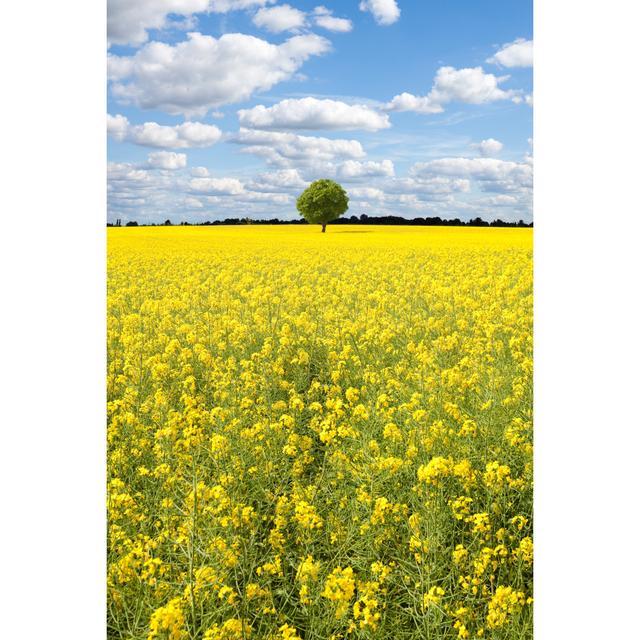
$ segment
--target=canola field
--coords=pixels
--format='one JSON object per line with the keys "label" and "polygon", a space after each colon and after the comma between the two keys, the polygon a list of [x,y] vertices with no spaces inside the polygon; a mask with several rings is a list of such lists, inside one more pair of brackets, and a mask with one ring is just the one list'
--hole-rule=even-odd
{"label": "canola field", "polygon": [[325,234],[307,225],[108,229],[108,331],[107,422],[108,471],[107,636],[143,640],[449,639],[460,638],[525,639],[532,638],[532,230],[526,229],[330,226]]}

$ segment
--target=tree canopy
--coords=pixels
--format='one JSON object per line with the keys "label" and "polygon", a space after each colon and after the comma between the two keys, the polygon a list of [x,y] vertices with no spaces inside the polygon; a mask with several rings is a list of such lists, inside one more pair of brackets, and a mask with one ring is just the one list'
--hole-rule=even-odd
{"label": "tree canopy", "polygon": [[349,199],[346,192],[340,184],[328,179],[320,179],[312,183],[297,199],[297,208],[299,212],[309,223],[322,225],[322,232],[326,232],[326,224],[338,218],[347,211]]}

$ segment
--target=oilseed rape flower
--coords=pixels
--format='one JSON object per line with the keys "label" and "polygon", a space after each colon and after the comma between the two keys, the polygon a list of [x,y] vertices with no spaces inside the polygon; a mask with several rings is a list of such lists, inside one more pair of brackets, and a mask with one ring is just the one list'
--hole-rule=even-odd
{"label": "oilseed rape flower", "polygon": [[528,564],[533,564],[533,540],[529,537],[525,537],[520,540],[518,547],[513,552],[516,557],[520,559],[524,562]]}
{"label": "oilseed rape flower", "polygon": [[487,464],[483,477],[485,485],[490,489],[501,489],[504,485],[508,483],[511,478],[511,468],[507,465],[501,465],[496,460]]}
{"label": "oilseed rape flower", "polygon": [[322,528],[323,524],[322,520],[318,515],[315,508],[311,505],[303,500],[296,504],[294,518],[299,525],[304,529],[308,529],[310,530]]}
{"label": "oilseed rape flower", "polygon": [[312,604],[312,601],[310,593],[310,584],[316,581],[320,570],[320,563],[314,561],[313,557],[309,554],[298,566],[296,576],[297,580],[301,583],[299,594],[301,603],[307,605]]}
{"label": "oilseed rape flower", "polygon": [[315,561],[311,555],[308,555],[298,566],[296,577],[303,583],[307,583],[308,581],[317,579],[320,568],[320,563]]}
{"label": "oilseed rape flower", "polygon": [[353,619],[361,629],[369,628],[375,630],[381,617],[381,613],[378,609],[380,602],[377,596],[380,587],[379,582],[367,582],[359,583],[358,590],[359,599],[353,604]]}
{"label": "oilseed rape flower", "polygon": [[350,566],[343,569],[337,566],[326,579],[322,596],[333,602],[337,603],[336,617],[340,618],[344,616],[347,610],[348,605],[352,598],[355,592],[355,581],[353,569]]}
{"label": "oilseed rape flower", "polygon": [[160,640],[264,638],[270,640],[424,637],[426,629],[431,640],[489,637],[528,640],[532,637],[533,520],[532,515],[532,238],[530,229],[339,226],[321,238],[308,225],[109,228],[108,233],[107,362],[107,609],[109,636]]}
{"label": "oilseed rape flower", "polygon": [[302,640],[298,634],[296,628],[284,623],[279,629],[279,635],[276,637],[280,640]]}
{"label": "oilseed rape flower", "polygon": [[154,640],[158,638],[166,637],[170,640],[181,640],[188,637],[187,633],[184,627],[185,619],[180,598],[174,598],[166,605],[159,608],[152,614],[149,626],[148,640]]}
{"label": "oilseed rape flower", "polygon": [[445,594],[444,590],[438,586],[434,586],[429,589],[428,593],[424,594],[423,599],[423,607],[427,608],[434,605],[437,605]]}
{"label": "oilseed rape flower", "polygon": [[509,586],[499,586],[489,602],[486,622],[488,627],[494,629],[502,626],[506,624],[510,615],[518,611],[525,603],[525,598],[524,593],[515,590]]}
{"label": "oilseed rape flower", "polygon": [[463,563],[468,557],[469,553],[467,549],[461,544],[458,544],[452,553],[452,557],[454,564],[459,565]]}
{"label": "oilseed rape flower", "polygon": [[206,631],[202,640],[242,640],[250,638],[252,630],[251,626],[244,620],[233,618],[227,620],[221,625],[215,625]]}
{"label": "oilseed rape flower", "polygon": [[437,485],[440,479],[448,476],[451,474],[453,467],[452,459],[438,456],[431,459],[427,465],[422,465],[418,468],[417,475],[419,480],[428,484]]}

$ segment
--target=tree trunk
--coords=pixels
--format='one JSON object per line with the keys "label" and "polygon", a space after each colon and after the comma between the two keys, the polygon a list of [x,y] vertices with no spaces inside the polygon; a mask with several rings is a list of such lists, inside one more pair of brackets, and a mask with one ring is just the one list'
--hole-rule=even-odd
{"label": "tree trunk", "polygon": [[322,233],[325,233],[326,231],[326,223],[323,223],[322,226]]}

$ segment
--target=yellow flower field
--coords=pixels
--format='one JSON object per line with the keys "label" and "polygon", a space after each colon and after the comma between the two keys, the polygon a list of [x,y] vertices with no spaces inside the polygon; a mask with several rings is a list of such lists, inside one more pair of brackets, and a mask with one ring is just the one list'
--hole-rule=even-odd
{"label": "yellow flower field", "polygon": [[177,640],[395,638],[532,638],[532,233],[530,229],[330,226],[326,235],[306,226],[274,226],[108,229],[108,632],[110,638]]}

